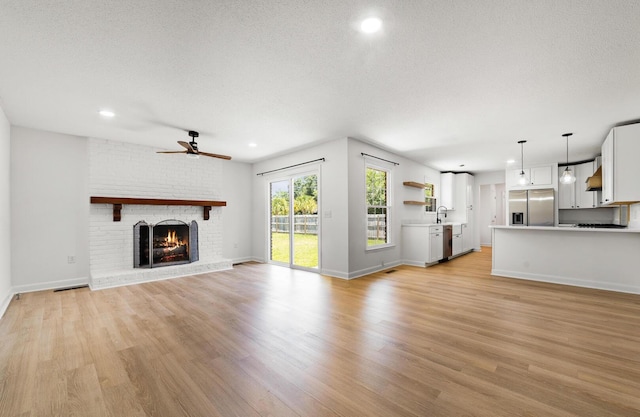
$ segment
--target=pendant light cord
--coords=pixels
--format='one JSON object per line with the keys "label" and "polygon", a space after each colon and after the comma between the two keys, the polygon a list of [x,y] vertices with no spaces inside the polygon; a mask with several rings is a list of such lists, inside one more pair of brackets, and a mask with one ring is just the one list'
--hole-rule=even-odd
{"label": "pendant light cord", "polygon": [[526,143],[526,140],[522,140],[518,142],[521,146],[521,175],[525,174],[524,173],[524,169],[523,167],[524,165],[523,148],[524,143]]}
{"label": "pendant light cord", "polygon": [[571,135],[573,135],[573,133],[566,133],[561,136],[564,136],[566,139],[566,158],[567,168],[568,166],[568,140]]}

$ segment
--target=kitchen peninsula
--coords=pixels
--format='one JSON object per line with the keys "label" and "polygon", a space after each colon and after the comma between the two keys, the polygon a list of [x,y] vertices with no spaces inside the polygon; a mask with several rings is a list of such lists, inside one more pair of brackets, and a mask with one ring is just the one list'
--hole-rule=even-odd
{"label": "kitchen peninsula", "polygon": [[493,226],[492,231],[492,275],[502,276],[585,287],[640,294],[640,228],[613,229],[599,229],[568,227],[504,226]]}

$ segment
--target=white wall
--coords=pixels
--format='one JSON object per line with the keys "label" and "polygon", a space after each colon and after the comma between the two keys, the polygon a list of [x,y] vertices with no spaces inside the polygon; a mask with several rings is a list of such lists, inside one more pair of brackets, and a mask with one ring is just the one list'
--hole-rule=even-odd
{"label": "white wall", "polygon": [[[402,181],[430,182],[436,184],[436,193],[440,186],[440,172],[352,138],[343,138],[314,147],[254,164],[253,215],[252,219],[253,257],[257,260],[265,262],[268,258],[266,241],[267,237],[268,208],[266,204],[268,197],[268,182],[299,171],[312,169],[308,166],[260,176],[255,174],[324,157],[325,161],[320,165],[321,263],[321,273],[342,278],[353,278],[401,263],[401,221],[410,219],[423,222],[433,222],[436,214],[424,212],[424,206],[404,206],[403,201],[425,198],[420,190],[403,186]],[[364,160],[362,152],[401,163],[393,168],[392,179],[393,222],[391,228],[393,247],[366,251],[366,236]]]}
{"label": "white wall", "polygon": [[2,108],[0,108],[0,316],[1,318],[10,302],[12,294],[11,269],[11,209],[10,200],[11,196],[10,189],[10,169],[11,165],[10,154],[10,124],[6,117]]}
{"label": "white wall", "polygon": [[[404,220],[417,220],[425,222],[433,222],[436,214],[424,213],[424,206],[405,206],[402,201],[409,200],[423,199],[425,195],[421,191],[414,188],[402,186],[404,181],[425,182],[430,182],[436,185],[436,195],[439,199],[440,175],[438,171],[360,141],[350,138],[348,142],[349,186],[349,278],[357,277],[401,263],[402,258],[401,243],[401,225]],[[366,251],[366,222],[365,175],[365,159],[361,154],[362,152],[398,163],[392,170],[392,210],[391,239],[393,247]],[[420,197],[416,197],[415,191],[420,193]],[[370,160],[375,163],[375,158]]]}
{"label": "white wall", "polygon": [[252,259],[251,235],[252,227],[252,166],[249,164],[231,161],[222,163],[222,199],[226,201],[227,205],[222,211],[223,233],[223,257],[231,259],[234,264]]}
{"label": "white wall", "polygon": [[[319,186],[319,204],[321,232],[320,252],[321,273],[344,278],[348,277],[348,245],[349,239],[347,202],[348,192],[347,169],[347,139],[344,138],[257,163],[253,165],[252,214],[252,250],[253,258],[259,261],[268,261],[268,248],[266,244],[268,228],[268,183],[294,173],[320,169]],[[324,162],[262,175],[256,174],[314,160],[319,158],[325,158]]]}
{"label": "white wall", "polygon": [[[12,282],[15,292],[20,292],[76,285],[88,282],[89,269],[88,254],[88,224],[89,202],[87,196],[88,163],[87,142],[85,138],[12,126],[11,131],[11,248],[11,260]],[[75,263],[69,263],[68,256],[75,257]]]}

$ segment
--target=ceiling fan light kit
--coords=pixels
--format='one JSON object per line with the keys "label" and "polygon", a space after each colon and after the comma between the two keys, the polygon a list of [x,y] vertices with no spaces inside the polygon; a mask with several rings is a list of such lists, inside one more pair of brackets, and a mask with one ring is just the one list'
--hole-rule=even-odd
{"label": "ceiling fan light kit", "polygon": [[159,151],[156,153],[165,153],[169,154],[176,153],[186,154],[188,158],[194,159],[198,159],[200,155],[227,160],[231,160],[231,156],[210,153],[206,152],[202,152],[198,150],[198,145],[194,138],[200,137],[198,131],[189,131],[188,134],[191,138],[191,142],[180,141],[176,141],[187,150],[181,151]]}

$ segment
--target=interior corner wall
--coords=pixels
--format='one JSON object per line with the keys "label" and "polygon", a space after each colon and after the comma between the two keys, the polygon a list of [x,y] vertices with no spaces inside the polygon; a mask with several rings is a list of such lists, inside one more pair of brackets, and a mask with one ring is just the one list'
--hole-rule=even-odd
{"label": "interior corner wall", "polygon": [[[348,219],[348,197],[347,164],[347,139],[343,138],[254,164],[252,175],[252,238],[252,252],[254,260],[268,262],[268,187],[269,181],[285,178],[293,173],[319,168],[320,172],[319,184],[320,192],[319,208],[321,231],[320,253],[321,273],[342,278],[348,278],[348,244],[349,240]],[[325,157],[325,162],[303,166],[296,169],[284,170],[263,175],[256,174],[313,160]]]}
{"label": "interior corner wall", "polygon": [[11,211],[10,172],[11,163],[10,140],[10,124],[4,113],[3,109],[0,106],[0,318],[8,306],[13,294],[12,290],[11,273]]}
{"label": "interior corner wall", "polygon": [[[440,186],[440,175],[439,171],[368,144],[349,137],[348,141],[349,197],[349,277],[354,278],[400,264],[402,259],[401,237],[403,220],[408,220],[427,223],[434,221],[436,216],[432,213],[424,213],[424,206],[411,206],[402,204],[404,200],[420,200],[425,197],[421,190],[404,186],[403,181],[426,182],[433,183],[436,187],[436,197]],[[366,232],[365,165],[362,152],[400,164],[393,167],[391,176],[392,182],[392,222],[390,229],[392,246],[373,250],[366,250]]]}
{"label": "interior corner wall", "polygon": [[223,175],[222,188],[222,199],[227,202],[227,206],[222,210],[223,236],[222,240],[223,244],[222,253],[224,258],[230,259],[233,264],[252,260],[251,234],[252,228],[252,168],[250,164],[231,161],[227,161],[222,164]]}
{"label": "interior corner wall", "polygon": [[11,271],[14,292],[23,292],[85,284],[88,282],[89,272],[88,246],[89,202],[87,191],[88,165],[88,147],[86,138],[12,126],[11,133]]}

